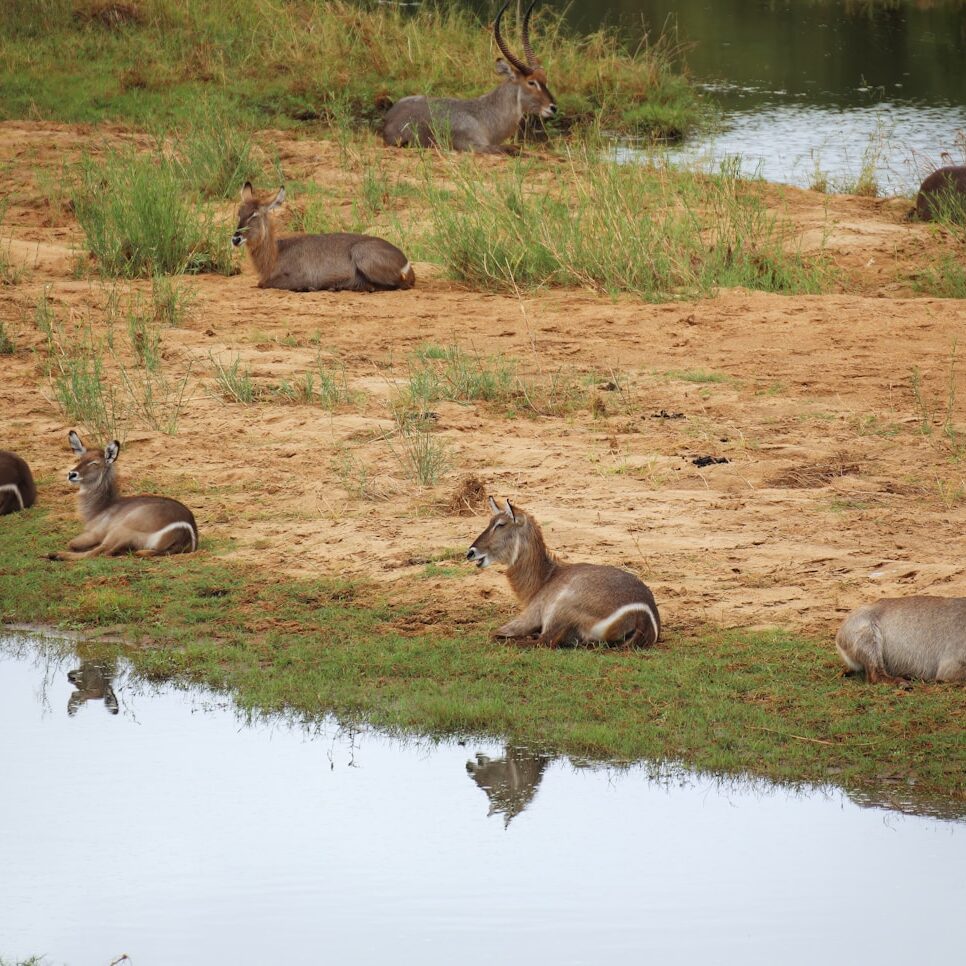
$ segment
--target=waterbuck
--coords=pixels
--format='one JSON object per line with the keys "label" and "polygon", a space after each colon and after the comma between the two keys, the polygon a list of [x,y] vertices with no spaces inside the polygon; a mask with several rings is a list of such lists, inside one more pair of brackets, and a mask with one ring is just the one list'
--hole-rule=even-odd
{"label": "waterbuck", "polygon": [[539,526],[533,518],[507,500],[503,509],[490,497],[489,502],[493,515],[487,527],[471,546],[465,557],[482,568],[496,562],[508,565],[506,574],[512,589],[524,608],[518,616],[495,631],[494,636],[500,638],[523,638],[539,633],[539,645],[553,647],[588,642],[622,643],[627,646],[647,647],[656,643],[660,635],[660,619],[654,598],[650,590],[633,574],[613,566],[560,563],[547,549]]}
{"label": "waterbuck", "polygon": [[547,75],[532,51],[529,36],[529,22],[536,0],[528,7],[522,22],[522,45],[528,63],[523,63],[510,52],[500,32],[501,19],[509,4],[507,0],[497,15],[493,35],[504,58],[496,61],[496,72],[505,79],[499,86],[485,95],[471,99],[413,96],[403,98],[390,109],[385,118],[383,136],[386,146],[434,146],[442,136],[456,150],[503,154],[507,149],[500,145],[516,132],[523,117],[528,114],[547,119],[556,113],[557,105],[547,86]]}
{"label": "waterbuck", "polygon": [[948,598],[932,596],[884,599],[857,608],[846,617],[836,635],[836,648],[851,671],[865,670],[867,681],[895,683],[901,678],[914,678],[929,681],[966,681],[966,597]]}
{"label": "waterbuck", "polygon": [[946,213],[966,217],[966,165],[942,167],[928,175],[921,184],[916,200],[914,212],[910,214],[924,221],[932,220]]}
{"label": "waterbuck", "polygon": [[270,213],[285,201],[284,186],[271,198],[257,196],[247,181],[242,190],[237,226],[231,240],[234,247],[246,245],[259,276],[258,287],[293,291],[346,290],[364,292],[411,288],[415,281],[415,274],[406,256],[394,245],[378,237],[349,233],[302,235],[276,238]]}
{"label": "waterbuck", "polygon": [[21,511],[34,505],[36,498],[36,488],[31,471],[27,463],[19,456],[11,452],[0,450],[0,515]]}
{"label": "waterbuck", "polygon": [[137,556],[146,557],[194,551],[198,543],[198,529],[191,511],[177,500],[158,496],[142,496],[120,497],[113,467],[121,448],[117,440],[108,443],[103,452],[87,450],[76,432],[72,430],[68,436],[71,448],[78,458],[78,463],[67,474],[68,481],[79,486],[79,509],[87,530],[69,542],[69,551],[51,554],[51,560],[73,560],[104,555],[108,556],[131,552]]}

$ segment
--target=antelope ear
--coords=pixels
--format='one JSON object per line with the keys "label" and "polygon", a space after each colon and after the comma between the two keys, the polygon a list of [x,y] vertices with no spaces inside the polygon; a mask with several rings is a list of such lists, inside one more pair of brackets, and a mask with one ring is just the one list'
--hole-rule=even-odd
{"label": "antelope ear", "polygon": [[505,498],[505,511],[509,516],[512,522],[517,522],[515,512],[509,500]]}
{"label": "antelope ear", "polygon": [[254,196],[254,192],[250,182],[246,181],[241,191],[241,200],[245,202],[253,200]]}
{"label": "antelope ear", "polygon": [[79,456],[85,454],[86,450],[78,434],[73,430],[71,430],[68,435],[69,444],[74,453]]}
{"label": "antelope ear", "polygon": [[488,496],[488,502],[490,507],[493,513],[496,514],[501,512],[496,502],[492,496]]}
{"label": "antelope ear", "polygon": [[266,205],[266,210],[269,211],[273,210],[281,205],[285,199],[285,189],[282,185],[273,200]]}
{"label": "antelope ear", "polygon": [[104,452],[105,462],[109,465],[113,463],[118,457],[120,450],[120,441],[114,440],[106,446]]}
{"label": "antelope ear", "polygon": [[512,80],[517,76],[515,71],[511,65],[505,60],[502,58],[498,58],[495,63],[495,69],[496,73],[505,79]]}

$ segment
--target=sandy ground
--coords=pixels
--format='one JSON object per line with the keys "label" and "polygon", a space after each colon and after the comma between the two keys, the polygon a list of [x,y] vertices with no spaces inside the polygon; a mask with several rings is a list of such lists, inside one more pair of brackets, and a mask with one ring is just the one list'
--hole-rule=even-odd
{"label": "sandy ground", "polygon": [[[926,593],[966,595],[966,455],[956,453],[944,425],[966,431],[966,302],[915,296],[910,281],[950,248],[949,239],[927,226],[902,221],[909,202],[835,197],[776,187],[774,200],[808,250],[824,243],[841,275],[833,294],[795,298],[731,289],[705,301],[652,304],[569,289],[518,298],[476,293],[440,278],[434,266],[417,263],[418,286],[410,292],[370,295],[259,291],[248,263],[239,276],[190,279],[196,297],[187,323],[163,333],[164,360],[177,375],[191,367],[186,404],[173,438],[130,420],[120,464],[129,479],[189,503],[205,538],[231,538],[228,554],[264,567],[269,575],[327,575],[393,582],[392,595],[432,601],[422,611],[424,623],[455,623],[486,599],[513,606],[505,580],[496,570],[479,573],[458,562],[426,568],[430,558],[463,552],[487,521],[482,500],[460,501],[459,490],[513,497],[541,520],[549,544],[566,559],[622,564],[640,573],[655,591],[667,628],[779,626],[824,634],[853,605],[880,596]],[[22,273],[16,284],[0,286],[0,315],[18,351],[0,358],[1,447],[18,451],[34,466],[44,504],[72,514],[74,500],[64,478],[69,422],[53,401],[33,309],[44,289],[63,324],[100,323],[108,296],[102,281],[73,275],[83,236],[55,186],[62,163],[122,132],[36,123],[0,123],[0,160],[7,211],[0,227],[0,248]],[[437,403],[434,422],[451,464],[437,486],[423,489],[408,478],[397,457],[389,401],[408,378],[407,356],[425,342],[517,359],[521,372],[544,384],[554,376],[571,387],[576,401],[556,416],[483,403]],[[211,358],[240,358],[263,386],[301,379],[319,354],[344,366],[356,401],[335,411],[265,400],[249,406],[225,401],[216,391]],[[300,178],[343,179],[334,145],[274,138],[284,165]],[[695,466],[700,456],[727,457],[728,463]]]}

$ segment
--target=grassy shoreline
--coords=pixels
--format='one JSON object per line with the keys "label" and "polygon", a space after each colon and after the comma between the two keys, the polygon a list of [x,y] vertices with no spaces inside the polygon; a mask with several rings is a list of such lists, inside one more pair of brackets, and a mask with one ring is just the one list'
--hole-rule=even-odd
{"label": "grassy shoreline", "polygon": [[509,597],[483,607],[455,629],[413,584],[402,591],[330,579],[288,580],[225,560],[217,543],[195,556],[148,561],[132,559],[94,560],[67,567],[44,559],[76,530],[75,522],[38,510],[5,518],[0,535],[0,621],[99,631],[131,643],[87,645],[124,654],[144,677],[200,683],[230,692],[242,708],[314,716],[330,712],[344,720],[435,736],[475,734],[513,738],[590,759],[644,760],[733,776],[748,775],[785,783],[835,784],[882,799],[882,789],[900,789],[903,800],[922,800],[924,808],[966,815],[966,762],[961,743],[961,701],[957,688],[917,684],[910,693],[843,678],[829,642],[776,631],[706,629],[687,635],[670,630],[662,646],[650,652],[528,649],[489,641],[487,634],[501,613],[513,607]]}
{"label": "grassy shoreline", "polygon": [[[170,126],[196,115],[200,102],[241,127],[291,126],[314,122],[376,126],[389,103],[411,93],[473,97],[497,86],[489,26],[461,5],[444,0],[416,5],[391,5],[359,0],[307,0],[279,5],[263,0],[124,0],[13,0],[0,15],[0,119],[28,117],[75,122],[122,121],[145,127]],[[533,45],[547,67],[565,125],[599,127],[619,133],[678,139],[703,123],[709,111],[680,69],[674,40],[662,37],[628,50],[615,28],[581,36],[566,24],[563,14],[541,8],[533,23]],[[508,24],[508,37],[518,38],[516,25]]]}

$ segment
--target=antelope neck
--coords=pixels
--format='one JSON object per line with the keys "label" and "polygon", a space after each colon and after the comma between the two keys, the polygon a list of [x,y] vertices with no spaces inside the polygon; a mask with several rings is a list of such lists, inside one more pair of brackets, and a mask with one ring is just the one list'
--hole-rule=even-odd
{"label": "antelope neck", "polygon": [[104,474],[95,486],[81,486],[79,497],[81,515],[86,520],[91,520],[108,508],[119,499],[118,487],[113,472],[109,471]]}
{"label": "antelope neck", "polygon": [[274,271],[278,255],[278,248],[273,225],[270,215],[266,212],[262,217],[263,229],[256,235],[245,240],[251,258],[262,281],[270,277]]}
{"label": "antelope neck", "polygon": [[519,556],[507,570],[507,577],[514,593],[520,601],[526,604],[537,594],[550,578],[557,567],[557,562],[547,550],[538,526],[531,522],[532,531],[528,539],[522,545]]}

